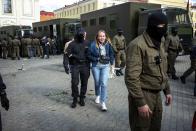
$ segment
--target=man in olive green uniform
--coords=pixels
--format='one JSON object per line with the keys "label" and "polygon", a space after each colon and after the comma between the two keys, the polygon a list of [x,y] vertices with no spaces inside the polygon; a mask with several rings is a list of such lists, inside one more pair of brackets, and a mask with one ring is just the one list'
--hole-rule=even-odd
{"label": "man in olive green uniform", "polygon": [[27,54],[29,59],[33,56],[32,47],[32,39],[30,38],[25,38],[27,50]]}
{"label": "man in olive green uniform", "polygon": [[2,41],[2,45],[1,43],[2,49],[2,57],[3,59],[7,59],[8,51],[7,49],[8,43],[6,40],[6,39],[5,37]]}
{"label": "man in olive green uniform", "polygon": [[13,48],[12,43],[13,36],[10,35],[8,38],[8,47],[7,45],[8,52],[8,56],[11,57],[12,57]]}
{"label": "man in olive green uniform", "polygon": [[40,42],[38,38],[34,37],[32,40],[32,45],[34,45],[35,52],[35,56],[41,57],[39,56],[41,55],[40,51],[41,53],[40,48]]}
{"label": "man in olive green uniform", "polygon": [[125,77],[125,81],[129,94],[128,98],[129,100],[129,119],[131,131],[161,131],[162,109],[162,102],[160,92],[163,90],[166,97],[166,103],[167,105],[171,104],[172,98],[169,85],[166,71],[167,69],[167,58],[165,52],[163,43],[161,41],[162,36],[166,33],[167,29],[167,17],[162,13],[152,13],[149,17],[146,31],[141,35],[136,38],[132,41],[130,43],[127,48],[126,53],[126,62]]}
{"label": "man in olive green uniform", "polygon": [[22,38],[21,41],[21,51],[22,57],[28,56],[27,55],[27,51],[25,38]]}
{"label": "man in olive green uniform", "polygon": [[191,64],[190,68],[186,70],[180,78],[182,83],[185,84],[186,82],[186,77],[187,77],[193,73],[194,71],[195,73],[195,83],[196,81],[196,45],[193,45],[190,55]]}
{"label": "man in olive green uniform", "polygon": [[116,75],[118,76],[123,75],[122,70],[125,66],[125,50],[126,42],[125,38],[122,33],[123,33],[123,31],[120,27],[117,31],[118,34],[114,36],[112,43],[113,48],[115,52],[115,64],[116,68],[119,68],[119,70],[116,70]]}
{"label": "man in olive green uniform", "polygon": [[167,70],[168,75],[171,75],[172,79],[176,80],[179,78],[176,75],[175,65],[176,57],[177,57],[179,52],[182,51],[182,46],[180,42],[179,36],[177,35],[178,31],[177,33],[177,29],[176,27],[172,27],[171,32],[172,34],[167,37],[165,42],[166,46],[166,50],[168,54],[168,72]]}
{"label": "man in olive green uniform", "polygon": [[21,44],[20,39],[19,41],[17,36],[14,36],[16,37],[12,40],[13,52],[12,57],[13,61],[17,56],[18,60],[20,60],[20,48]]}

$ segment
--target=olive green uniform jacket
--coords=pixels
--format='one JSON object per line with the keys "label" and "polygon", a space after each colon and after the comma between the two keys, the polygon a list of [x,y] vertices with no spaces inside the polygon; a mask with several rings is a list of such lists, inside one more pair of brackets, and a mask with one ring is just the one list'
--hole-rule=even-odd
{"label": "olive green uniform jacket", "polygon": [[[129,94],[134,100],[135,106],[140,107],[146,104],[142,90],[143,89],[155,90],[156,91],[163,90],[166,95],[171,93],[170,92],[170,88],[168,83],[168,79],[166,71],[167,71],[167,58],[163,44],[162,42],[160,48],[161,49],[156,48],[154,44],[152,43],[151,39],[148,34],[145,31],[143,34],[139,36],[131,42],[127,48],[126,53],[126,58],[125,81]],[[156,64],[155,59],[156,56],[160,56],[161,60],[161,64]]]}

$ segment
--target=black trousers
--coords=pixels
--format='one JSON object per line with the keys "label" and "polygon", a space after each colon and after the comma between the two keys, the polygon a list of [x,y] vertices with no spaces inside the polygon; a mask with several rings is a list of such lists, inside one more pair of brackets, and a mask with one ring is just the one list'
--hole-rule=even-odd
{"label": "black trousers", "polygon": [[[72,97],[76,98],[78,97],[85,98],[86,93],[87,89],[88,79],[90,75],[90,66],[89,66],[85,64],[83,65],[72,65],[71,68],[71,79],[72,77],[71,81]],[[79,81],[81,82],[80,95],[79,93],[78,84],[79,86]]]}
{"label": "black trousers", "polygon": [[1,115],[1,111],[0,113],[0,131],[2,131],[2,124]]}

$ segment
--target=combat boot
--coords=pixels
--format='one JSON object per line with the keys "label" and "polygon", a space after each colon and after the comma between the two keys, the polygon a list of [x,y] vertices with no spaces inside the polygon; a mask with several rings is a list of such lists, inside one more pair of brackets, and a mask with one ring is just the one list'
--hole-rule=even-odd
{"label": "combat boot", "polygon": [[172,75],[172,79],[174,80],[178,80],[179,79],[176,75]]}
{"label": "combat boot", "polygon": [[121,75],[119,71],[120,70],[116,70],[116,76],[120,76]]}
{"label": "combat boot", "polygon": [[122,71],[122,69],[119,70],[120,75],[124,75]]}
{"label": "combat boot", "polygon": [[80,106],[85,106],[85,103],[84,98],[80,98],[80,101],[79,102]]}
{"label": "combat boot", "polygon": [[181,76],[180,79],[183,84],[186,84],[186,80],[184,76]]}
{"label": "combat boot", "polygon": [[77,97],[75,98],[73,98],[73,103],[72,101],[71,107],[74,108],[77,106]]}

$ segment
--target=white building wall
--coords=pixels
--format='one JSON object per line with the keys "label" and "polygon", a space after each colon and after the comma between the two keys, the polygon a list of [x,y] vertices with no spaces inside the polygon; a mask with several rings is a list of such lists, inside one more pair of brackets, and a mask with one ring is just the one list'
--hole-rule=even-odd
{"label": "white building wall", "polygon": [[0,26],[13,25],[28,25],[32,26],[32,23],[40,21],[40,9],[39,0],[12,0],[12,13],[4,13],[3,4],[3,0],[0,0]]}

